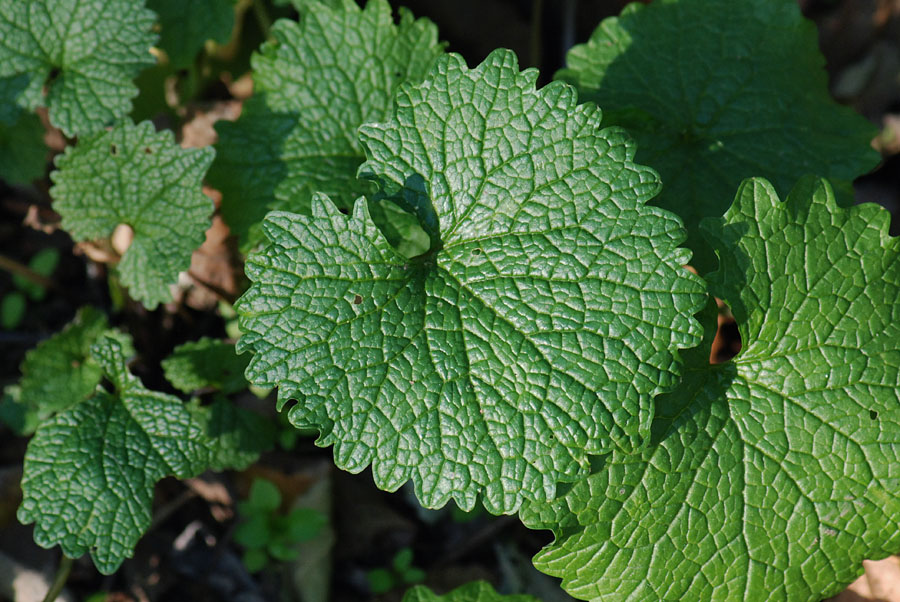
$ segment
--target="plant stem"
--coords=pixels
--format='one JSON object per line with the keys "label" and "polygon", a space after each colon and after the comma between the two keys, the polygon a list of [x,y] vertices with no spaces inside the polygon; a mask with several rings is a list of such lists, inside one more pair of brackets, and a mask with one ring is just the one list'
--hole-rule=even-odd
{"label": "plant stem", "polygon": [[42,602],[54,602],[58,597],[62,591],[65,585],[71,570],[73,563],[72,559],[63,554],[60,561],[53,583],[44,598]]}
{"label": "plant stem", "polygon": [[56,289],[57,287],[54,281],[36,272],[27,266],[15,260],[4,255],[0,254],[0,268],[9,272],[20,276],[32,283],[46,289]]}
{"label": "plant stem", "polygon": [[271,19],[262,1],[263,0],[252,0],[252,5],[256,19],[264,36],[268,39],[268,34],[272,24]]}

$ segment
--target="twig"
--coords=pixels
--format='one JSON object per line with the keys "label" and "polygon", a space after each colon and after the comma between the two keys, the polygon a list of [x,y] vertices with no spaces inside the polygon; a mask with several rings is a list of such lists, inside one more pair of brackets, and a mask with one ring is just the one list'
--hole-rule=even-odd
{"label": "twig", "polygon": [[237,297],[224,289],[200,277],[193,270],[188,270],[188,275],[198,284],[207,289],[222,300],[233,305],[237,298]]}
{"label": "twig", "polygon": [[64,554],[62,555],[53,583],[44,598],[42,602],[54,602],[59,596],[65,585],[72,568],[73,560]]}
{"label": "twig", "polygon": [[20,276],[32,283],[43,288],[58,290],[58,285],[52,280],[36,272],[27,266],[15,260],[4,255],[0,254],[0,268],[9,272]]}

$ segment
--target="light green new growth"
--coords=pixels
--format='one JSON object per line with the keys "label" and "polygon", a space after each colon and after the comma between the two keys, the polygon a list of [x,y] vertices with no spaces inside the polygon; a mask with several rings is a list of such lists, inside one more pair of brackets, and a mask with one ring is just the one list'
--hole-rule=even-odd
{"label": "light green new growth", "polygon": [[178,398],[147,390],[126,368],[123,350],[118,341],[105,337],[91,347],[91,355],[115,388],[114,393],[100,388],[92,397],[59,413],[41,424],[28,446],[22,482],[23,500],[17,517],[25,524],[35,522],[34,539],[40,546],[49,547],[59,544],[66,555],[75,559],[89,551],[99,571],[111,575],[132,552],[137,541],[150,524],[153,485],[165,476],[190,477],[206,468],[210,456],[203,426]]}
{"label": "light green new growth", "polygon": [[27,185],[44,175],[48,156],[48,150],[43,140],[44,130],[39,118],[35,115],[19,110],[15,121],[6,123],[0,118],[0,178],[11,184]]}
{"label": "light green new growth", "polygon": [[845,199],[852,199],[851,180],[876,166],[880,157],[869,144],[878,131],[866,120],[831,99],[814,23],[804,19],[795,0],[658,0],[649,5],[629,4],[619,17],[602,21],[588,43],[574,47],[567,55],[568,67],[556,76],[577,86],[581,100],[596,101],[610,121],[624,126],[638,141],[637,161],[658,169],[665,186],[655,203],[681,215],[688,229],[688,246],[695,251],[694,264],[702,273],[716,267],[711,248],[700,237],[700,219],[721,216],[741,180],[753,176],[768,177],[779,194],[786,194],[801,175],[816,174],[829,178]]}
{"label": "light green new growth", "polygon": [[56,159],[57,170],[51,173],[53,205],[62,218],[62,225],[76,241],[109,237],[118,225],[125,224],[134,231],[133,241],[117,266],[121,281],[129,290],[131,297],[140,301],[149,309],[172,299],[169,286],[175,282],[180,271],[188,269],[193,251],[202,244],[214,208],[212,200],[201,192],[201,182],[214,156],[212,148],[184,149],[176,145],[171,131],[155,132],[151,122],[134,125],[124,121],[111,130],[81,140]]}
{"label": "light green new growth", "polygon": [[227,43],[234,27],[234,0],[147,0],[147,6],[157,14],[160,27],[159,47],[166,52],[172,67],[180,69],[190,65],[207,40],[212,40],[220,44]]}
{"label": "light green new growth", "polygon": [[900,355],[900,242],[888,237],[889,214],[874,204],[838,209],[829,184],[811,179],[802,180],[783,203],[765,180],[746,180],[725,217],[704,222],[705,233],[721,259],[721,269],[708,278],[712,294],[728,302],[740,327],[744,350],[730,363],[710,367],[706,360],[715,321],[711,322],[706,345],[688,355],[683,383],[675,392],[657,399],[651,446],[640,455],[614,453],[603,459],[599,470],[550,507],[534,505],[522,514],[531,527],[554,529],[558,539],[534,559],[538,569],[561,578],[570,594],[585,600],[766,600],[817,601],[838,592],[862,572],[861,560],[881,558],[900,549]]}
{"label": "light green new growth", "polygon": [[537,598],[527,595],[503,595],[496,592],[492,585],[485,581],[474,581],[463,585],[443,595],[434,594],[427,586],[417,586],[408,590],[403,598],[403,602],[538,602]]}
{"label": "light green new growth", "polygon": [[144,7],[143,0],[0,0],[0,106],[18,105],[28,110],[47,105],[51,123],[70,136],[93,133],[130,112],[132,99],[139,92],[131,81],[140,71],[156,62],[150,51],[157,38],[152,31],[155,15]]}
{"label": "light green new growth", "polygon": [[[620,445],[634,450],[649,431],[652,398],[677,382],[676,350],[698,343],[700,327],[692,317],[706,299],[701,281],[682,268],[689,254],[677,246],[684,234],[677,217],[644,204],[660,187],[655,172],[632,163],[633,147],[621,129],[600,130],[600,113],[594,106],[576,106],[574,90],[560,82],[536,91],[534,70],[519,73],[513,53],[499,50],[470,71],[458,55],[442,56],[421,86],[403,86],[389,122],[360,128],[371,158],[360,171],[381,180],[388,192],[408,182],[419,188],[396,191],[420,216],[436,242],[429,255],[410,260],[394,251],[373,223],[361,199],[348,220],[325,196],[313,200],[313,217],[275,212],[262,225],[270,244],[247,260],[246,272],[254,284],[236,306],[244,334],[237,349],[255,352],[246,377],[259,386],[279,386],[279,405],[298,399],[288,415],[296,427],[320,429],[319,445],[333,445],[337,466],[357,473],[371,463],[377,486],[392,491],[412,478],[419,498],[426,507],[442,506],[452,496],[463,509],[471,509],[479,495],[492,513],[513,513],[524,499],[553,500],[558,481],[572,481],[588,471],[588,457]],[[430,189],[433,208],[422,195]]]}
{"label": "light green new growth", "polygon": [[219,122],[216,127],[219,134],[218,157],[210,173],[210,183],[223,193],[222,214],[246,250],[263,241],[259,225],[269,209],[282,209],[309,214],[312,194],[317,191],[326,193],[343,208],[350,207],[357,197],[372,191],[371,184],[354,177],[365,156],[355,131],[363,123],[386,119],[397,86],[406,81],[420,81],[435,57],[442,53],[435,25],[426,19],[415,20],[407,10],[399,8],[400,22],[395,24],[387,0],[370,0],[364,10],[347,0],[342,11],[319,5],[303,13],[302,23],[279,20],[270,32],[271,39],[253,58],[255,95],[245,103],[238,122]]}
{"label": "light green new growth", "polygon": [[116,338],[121,346],[123,355],[130,356],[134,353],[129,336],[110,329],[105,315],[93,307],[83,307],[73,321],[63,330],[27,353],[21,367],[22,377],[20,383],[20,402],[35,409],[42,420],[61,410],[80,402],[93,394],[102,377],[101,367],[90,355],[90,348],[102,335]]}
{"label": "light green new growth", "polygon": [[176,348],[171,356],[161,362],[167,380],[176,388],[186,393],[191,393],[206,387],[213,387],[227,394],[234,393],[247,388],[248,384],[243,375],[249,361],[249,357],[236,355],[234,345],[224,341],[206,338],[186,343]]}

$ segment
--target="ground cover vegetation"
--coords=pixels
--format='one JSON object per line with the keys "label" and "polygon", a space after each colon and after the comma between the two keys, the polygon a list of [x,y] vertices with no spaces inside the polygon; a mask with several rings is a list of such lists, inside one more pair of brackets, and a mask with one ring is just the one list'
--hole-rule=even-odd
{"label": "ground cover vegetation", "polygon": [[[343,472],[368,472],[377,489],[404,492],[418,507],[514,516],[530,529],[553,532],[553,540],[533,558],[537,570],[560,579],[567,594],[583,600],[818,600],[840,592],[862,572],[862,561],[900,553],[900,242],[890,235],[890,212],[872,203],[854,204],[853,180],[880,165],[874,125],[830,96],[815,27],[792,0],[667,0],[629,4],[568,51],[566,66],[552,75],[522,67],[515,51],[497,48],[476,63],[448,50],[435,23],[382,0],[329,1],[0,0],[0,179],[25,189],[47,172],[47,136],[56,136],[46,209],[105,283],[61,330],[28,349],[0,404],[0,420],[26,441],[17,516],[41,547],[61,549],[59,588],[75,560],[88,554],[99,574],[116,574],[154,524],[158,482],[223,472],[250,475],[261,456],[311,437]],[[291,506],[283,486],[260,475],[246,480],[232,533],[249,574],[294,561],[329,530],[329,509]],[[4,328],[13,332],[35,304],[58,294],[59,251],[2,264],[16,276],[2,303]],[[366,572],[370,592],[399,592],[427,577],[409,547],[398,546],[393,560]],[[200,137],[176,126],[203,121],[193,101],[222,83],[244,70],[253,93],[218,104]],[[126,316],[167,316],[170,332],[179,314],[208,325],[201,335],[167,346]],[[420,585],[403,600],[493,600],[507,597],[480,580],[441,596]],[[738,353],[719,354],[729,323]]]}

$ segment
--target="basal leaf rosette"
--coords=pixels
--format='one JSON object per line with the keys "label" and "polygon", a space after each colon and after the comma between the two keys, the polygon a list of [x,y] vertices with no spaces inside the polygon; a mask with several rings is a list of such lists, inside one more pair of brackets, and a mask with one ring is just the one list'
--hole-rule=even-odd
{"label": "basal leaf rosette", "polygon": [[845,199],[852,199],[851,181],[877,165],[880,157],[869,144],[878,131],[861,116],[831,99],[815,24],[803,17],[798,3],[787,0],[658,0],[650,4],[630,3],[619,16],[603,20],[587,43],[572,47],[567,56],[567,67],[555,76],[578,87],[580,98],[600,104],[610,121],[626,128],[638,142],[637,160],[658,170],[665,186],[655,203],[682,216],[689,233],[687,245],[695,252],[693,263],[702,273],[715,268],[715,256],[700,234],[701,218],[722,216],[740,181],[751,176],[767,177],[779,194],[785,195],[800,177],[811,173],[827,177]]}
{"label": "basal leaf rosette", "polygon": [[479,495],[492,513],[513,513],[524,499],[553,500],[558,482],[574,480],[588,471],[588,456],[620,447],[634,451],[649,432],[652,398],[678,381],[677,350],[697,344],[700,330],[693,316],[705,300],[703,283],[682,267],[690,255],[676,246],[685,236],[676,216],[644,204],[660,187],[655,171],[633,164],[631,142],[621,129],[600,129],[600,112],[593,105],[576,106],[574,89],[560,82],[536,91],[536,71],[519,72],[513,53],[499,50],[472,70],[456,55],[440,58],[422,85],[402,87],[395,112],[385,124],[364,126],[359,130],[371,157],[360,170],[417,214],[434,241],[431,252],[410,260],[394,251],[373,223],[363,200],[358,201],[349,219],[323,196],[313,202],[312,217],[273,212],[262,225],[269,243],[246,263],[253,285],[237,305],[243,335],[237,347],[254,352],[246,377],[259,386],[278,386],[280,405],[296,400],[288,415],[295,426],[320,430],[319,445],[333,445],[337,465],[356,473],[371,464],[377,486],[392,491],[411,478],[421,503],[435,508],[453,497],[462,508],[471,508]]}
{"label": "basal leaf rosette", "polygon": [[156,59],[149,51],[158,38],[152,31],[155,15],[145,8],[143,0],[0,0],[0,105],[16,105],[31,110],[39,106],[48,106],[50,122],[69,136],[94,133],[130,112],[132,99],[139,93],[132,81],[141,70],[154,64]]}
{"label": "basal leaf rosette", "polygon": [[888,237],[889,213],[872,204],[840,209],[827,182],[810,178],[799,183],[783,203],[766,180],[746,180],[724,218],[706,221],[703,228],[721,260],[721,269],[708,278],[712,293],[728,302],[739,324],[744,348],[731,363],[708,366],[708,344],[687,356],[683,383],[673,392],[657,399],[650,446],[640,454],[628,455],[616,451],[604,458],[596,472],[551,505],[533,505],[522,512],[527,525],[555,530],[557,540],[534,558],[538,569],[563,579],[564,589],[584,600],[767,600],[816,601],[839,592],[862,572],[861,561],[900,552],[900,243]]}

